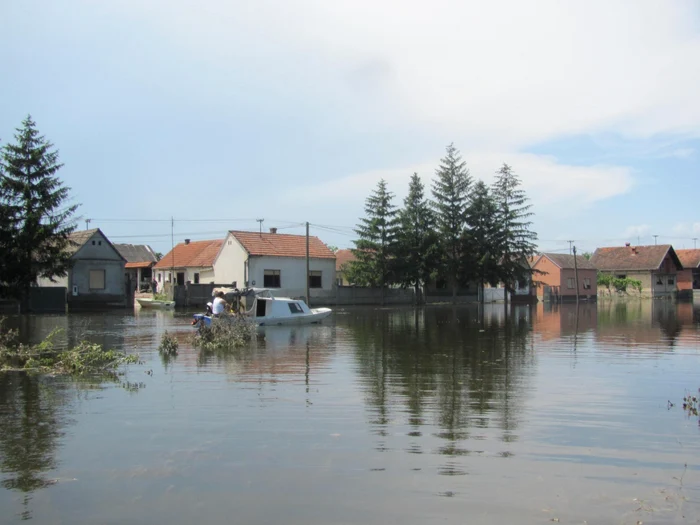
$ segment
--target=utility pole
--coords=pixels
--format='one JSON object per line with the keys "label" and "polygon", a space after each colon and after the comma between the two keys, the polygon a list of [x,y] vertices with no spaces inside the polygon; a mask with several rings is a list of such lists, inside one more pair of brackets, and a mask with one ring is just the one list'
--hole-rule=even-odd
{"label": "utility pole", "polygon": [[87,230],[89,229],[89,225],[91,221],[91,219],[87,218],[89,219],[85,219],[86,229]]}
{"label": "utility pole", "polygon": [[171,270],[170,275],[171,293],[171,297],[174,301],[175,295],[175,275],[174,271],[175,263],[174,265],[175,260],[174,245],[174,217],[171,216],[171,243],[172,247],[171,252],[172,256],[171,257]]}
{"label": "utility pole", "polygon": [[578,305],[579,299],[579,283],[578,270],[577,263],[576,248],[574,245],[573,249],[574,263],[575,275],[576,297],[576,301]]}
{"label": "utility pole", "polygon": [[262,225],[264,221],[264,218],[260,219],[256,219],[257,222],[259,222],[259,226],[260,236],[262,236]]}
{"label": "utility pole", "polygon": [[693,238],[692,240],[694,241],[694,249],[697,249],[696,242],[697,242],[697,238]]}
{"label": "utility pole", "polygon": [[306,222],[306,277],[307,275],[306,284],[306,299],[307,305],[310,309],[309,283],[310,270],[309,263],[309,222]]}
{"label": "utility pole", "polygon": [[658,235],[653,235],[655,241],[655,245],[657,245],[657,239]]}
{"label": "utility pole", "polygon": [[575,240],[570,240],[566,241],[569,243],[569,250],[570,256],[572,253],[572,245],[574,241]]}

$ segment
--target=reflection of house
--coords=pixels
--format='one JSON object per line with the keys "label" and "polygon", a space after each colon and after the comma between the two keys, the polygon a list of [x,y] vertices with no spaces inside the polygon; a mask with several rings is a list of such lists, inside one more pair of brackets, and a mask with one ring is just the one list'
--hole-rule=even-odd
{"label": "reflection of house", "polygon": [[239,287],[246,286],[280,289],[280,295],[300,296],[306,294],[307,278],[309,288],[329,291],[334,288],[336,275],[336,255],[317,237],[309,236],[309,274],[306,276],[306,235],[277,234],[275,228],[271,228],[269,233],[238,231],[230,231],[214,263],[214,269],[217,283],[236,283]]}
{"label": "reflection of house", "polygon": [[71,259],[72,266],[67,275],[52,282],[48,279],[40,279],[38,285],[51,287],[58,286],[67,288],[68,294],[67,302],[69,307],[75,307],[91,305],[112,306],[125,306],[127,300],[124,270],[126,261],[102,232],[98,229],[75,231],[70,237],[72,254]]}
{"label": "reflection of house", "polygon": [[125,272],[134,289],[142,288],[150,289],[150,285],[152,278],[152,268],[157,262],[157,258],[150,246],[146,245],[120,244],[114,244],[118,252],[126,259]]}
{"label": "reflection of house", "polygon": [[590,260],[599,272],[611,275],[617,278],[629,278],[641,281],[643,293],[655,295],[669,295],[677,292],[677,275],[684,268],[671,245],[632,246],[628,244],[622,247],[614,247],[598,248]]}
{"label": "reflection of house", "polygon": [[678,273],[678,290],[686,292],[696,289],[700,289],[700,249],[678,249],[676,253],[684,269]]}
{"label": "reflection of house", "polygon": [[347,286],[351,284],[347,279],[347,271],[350,264],[357,259],[351,249],[340,249],[335,253],[336,259],[336,281],[338,286]]}
{"label": "reflection of house", "polygon": [[173,281],[173,273],[177,285],[184,285],[187,281],[196,284],[214,282],[214,263],[224,240],[215,240],[193,241],[186,239],[184,243],[179,243],[154,266],[159,289],[161,289],[164,283]]}
{"label": "reflection of house", "polygon": [[532,325],[533,331],[541,340],[557,340],[563,336],[571,336],[597,330],[597,319],[598,305],[594,302],[577,305],[572,303],[540,302],[532,310]]}
{"label": "reflection of house", "polygon": [[[542,273],[537,273],[532,277],[537,283],[536,289],[538,298],[544,300],[575,300],[577,292],[576,281],[578,277],[578,295],[583,298],[592,299],[597,298],[597,272],[595,267],[590,261],[583,257],[566,254],[550,253],[543,253],[532,263],[532,269]],[[578,268],[578,276],[576,275],[576,268]]]}

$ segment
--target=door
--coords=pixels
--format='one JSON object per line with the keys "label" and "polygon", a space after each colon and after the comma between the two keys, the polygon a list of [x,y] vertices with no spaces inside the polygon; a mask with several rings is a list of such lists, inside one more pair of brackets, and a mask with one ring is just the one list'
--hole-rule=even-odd
{"label": "door", "polygon": [[178,272],[177,275],[177,285],[182,286],[185,284],[185,273],[183,272]]}

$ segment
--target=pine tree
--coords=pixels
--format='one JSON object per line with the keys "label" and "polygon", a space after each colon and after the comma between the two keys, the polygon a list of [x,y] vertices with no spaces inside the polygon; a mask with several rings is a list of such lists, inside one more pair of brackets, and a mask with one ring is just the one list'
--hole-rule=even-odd
{"label": "pine tree", "polygon": [[440,239],[441,249],[442,268],[449,280],[452,287],[453,299],[455,299],[463,265],[463,242],[471,182],[469,172],[458,150],[451,143],[446,149],[447,154],[441,161],[440,166],[436,172],[437,177],[433,184],[432,191],[434,199],[433,203],[436,219],[436,229]]}
{"label": "pine tree", "polygon": [[471,201],[467,211],[467,223],[469,227],[465,234],[465,242],[466,250],[469,255],[472,274],[479,283],[481,291],[486,283],[494,284],[498,283],[498,262],[495,250],[498,241],[497,220],[497,207],[487,185],[482,181],[478,181],[474,186],[471,195]]}
{"label": "pine tree", "polygon": [[69,237],[75,228],[73,215],[78,206],[68,204],[69,190],[56,175],[62,164],[58,164],[58,153],[50,142],[40,135],[33,120],[28,115],[15,135],[16,144],[5,144],[0,155],[0,203],[2,214],[12,233],[3,240],[10,243],[9,249],[13,256],[13,262],[2,267],[2,282],[22,299],[22,305],[25,310],[28,303],[29,288],[40,278],[52,278],[65,275],[70,265]]}
{"label": "pine tree", "polygon": [[388,191],[386,182],[382,179],[378,184],[376,190],[366,199],[365,206],[366,217],[362,218],[355,231],[359,235],[359,239],[354,242],[357,248],[353,250],[356,259],[351,266],[351,276],[357,284],[363,284],[380,287],[382,291],[382,304],[384,300],[384,290],[386,286],[392,283],[396,256],[397,216],[397,209],[392,203],[394,195]]}
{"label": "pine tree", "polygon": [[437,238],[434,228],[434,216],[433,211],[424,195],[424,186],[418,174],[414,173],[411,178],[409,186],[409,192],[404,201],[404,208],[399,211],[399,220],[400,230],[397,240],[397,282],[405,286],[414,286],[417,302],[421,303],[421,289],[430,279],[435,268],[437,257]]}
{"label": "pine tree", "polygon": [[527,259],[536,253],[537,234],[531,230],[532,223],[529,219],[533,214],[525,192],[521,188],[521,181],[513,172],[511,167],[504,163],[499,171],[493,185],[493,194],[497,208],[497,240],[495,246],[499,262],[498,278],[504,285],[507,292],[512,291],[516,281],[530,278],[532,273],[527,263]]}

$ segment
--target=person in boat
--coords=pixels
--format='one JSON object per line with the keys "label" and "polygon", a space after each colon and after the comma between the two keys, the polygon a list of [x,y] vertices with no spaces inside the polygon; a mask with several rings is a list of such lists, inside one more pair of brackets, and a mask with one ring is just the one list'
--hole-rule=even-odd
{"label": "person in boat", "polygon": [[223,291],[219,291],[216,295],[212,307],[212,317],[219,317],[225,313],[227,309],[228,304],[225,300]]}

